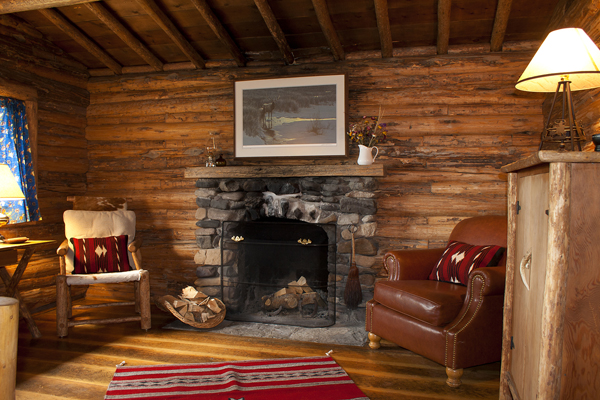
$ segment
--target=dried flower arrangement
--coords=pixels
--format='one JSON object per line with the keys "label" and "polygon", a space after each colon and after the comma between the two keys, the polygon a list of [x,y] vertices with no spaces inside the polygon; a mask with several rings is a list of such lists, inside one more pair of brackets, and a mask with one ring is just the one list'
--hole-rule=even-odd
{"label": "dried flower arrangement", "polygon": [[350,124],[348,134],[350,141],[367,147],[371,147],[380,142],[384,142],[387,138],[386,124],[380,122],[384,115],[380,107],[379,115],[378,117],[370,116],[372,117],[365,116],[358,122]]}

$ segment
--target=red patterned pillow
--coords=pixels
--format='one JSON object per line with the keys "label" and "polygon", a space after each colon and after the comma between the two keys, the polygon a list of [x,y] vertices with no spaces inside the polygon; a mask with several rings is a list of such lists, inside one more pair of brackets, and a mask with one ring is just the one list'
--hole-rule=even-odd
{"label": "red patterned pillow", "polygon": [[505,248],[493,245],[481,246],[472,245],[451,240],[437,265],[435,266],[429,276],[429,280],[434,280],[461,284],[466,285],[468,281],[468,277],[471,271],[475,269],[490,266],[496,266],[504,254]]}
{"label": "red patterned pillow", "polygon": [[74,238],[70,239],[74,249],[74,267],[73,274],[91,274],[107,272],[118,272],[131,270],[127,252],[128,235],[125,235],[100,238],[84,238],[80,239]]}

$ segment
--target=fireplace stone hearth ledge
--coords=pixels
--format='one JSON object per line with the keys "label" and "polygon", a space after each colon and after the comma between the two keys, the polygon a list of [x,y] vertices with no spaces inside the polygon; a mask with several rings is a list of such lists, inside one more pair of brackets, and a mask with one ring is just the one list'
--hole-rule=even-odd
{"label": "fireplace stone hearth ledge", "polygon": [[[375,279],[377,272],[373,267],[376,261],[378,247],[375,235],[377,224],[375,219],[378,182],[376,178],[384,176],[384,166],[375,164],[369,166],[347,165],[252,166],[208,167],[186,168],[185,177],[196,179],[196,202],[198,206],[196,214],[196,241],[198,248],[194,260],[198,266],[195,287],[210,296],[220,296],[221,273],[224,279],[236,276],[235,268],[227,268],[221,272],[221,229],[224,221],[240,221],[262,216],[267,208],[264,192],[271,192],[277,195],[300,194],[296,197],[287,197],[283,217],[313,223],[327,223],[336,225],[337,235],[337,256],[335,262],[335,271],[330,271],[330,278],[336,281],[335,298],[329,298],[328,302],[335,302],[336,316],[336,325],[353,326],[364,332],[365,303],[372,298]],[[350,264],[351,246],[351,235],[348,229],[352,224],[359,228],[355,234],[356,252],[356,262],[359,269],[363,301],[356,310],[350,310],[344,304],[343,293]],[[229,257],[225,251],[222,257]]]}

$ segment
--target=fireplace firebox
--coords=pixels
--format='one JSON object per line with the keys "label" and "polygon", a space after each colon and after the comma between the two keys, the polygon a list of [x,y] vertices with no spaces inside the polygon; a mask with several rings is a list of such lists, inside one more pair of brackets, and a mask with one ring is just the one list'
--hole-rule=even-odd
{"label": "fireplace firebox", "polygon": [[222,261],[221,278],[222,299],[227,308],[227,319],[237,321],[247,321],[311,327],[323,327],[335,324],[336,224],[317,224],[283,218],[263,218],[258,220],[246,221],[224,221],[221,242]]}

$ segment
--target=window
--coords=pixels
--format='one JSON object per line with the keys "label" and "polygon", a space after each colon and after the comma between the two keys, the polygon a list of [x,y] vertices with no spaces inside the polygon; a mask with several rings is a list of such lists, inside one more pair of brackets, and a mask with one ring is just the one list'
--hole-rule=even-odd
{"label": "window", "polygon": [[37,137],[37,92],[29,88],[16,84],[0,80],[0,163],[7,164],[15,176],[27,200],[15,202],[11,201],[0,202],[0,207],[8,214],[12,223],[18,223],[41,220],[37,197],[36,175]]}

